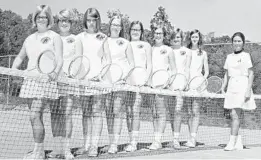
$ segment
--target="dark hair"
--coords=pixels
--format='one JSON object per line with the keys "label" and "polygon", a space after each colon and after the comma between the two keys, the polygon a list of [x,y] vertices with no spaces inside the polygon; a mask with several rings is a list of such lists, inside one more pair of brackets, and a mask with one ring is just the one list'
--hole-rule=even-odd
{"label": "dark hair", "polygon": [[181,45],[183,45],[184,37],[183,31],[179,28],[178,28],[171,34],[170,39],[170,41],[176,38],[177,34],[180,34],[182,41],[181,40]]}
{"label": "dark hair", "polygon": [[[154,35],[156,30],[158,29],[162,29],[163,33],[163,44],[165,45],[169,45],[169,43],[166,36],[167,36],[167,32],[165,28],[163,27],[155,27],[152,31],[153,39],[154,39]],[[155,41],[153,40],[153,45],[155,45]]]}
{"label": "dark hair", "polygon": [[187,46],[190,50],[192,48],[192,44],[191,37],[193,34],[198,33],[199,37],[198,45],[200,56],[202,53],[202,48],[201,48],[203,43],[202,36],[202,35],[199,30],[195,29],[196,30],[191,31],[189,35],[189,39],[188,46]]}
{"label": "dark hair", "polygon": [[100,31],[101,25],[101,18],[99,13],[97,9],[93,8],[88,8],[85,13],[84,16],[83,20],[83,24],[85,29],[88,29],[88,27],[86,23],[87,21],[87,17],[89,16],[95,18],[97,20],[96,23],[96,27],[97,31]]}
{"label": "dark hair", "polygon": [[121,30],[119,34],[119,37],[125,38],[125,31],[123,21],[121,17],[119,16],[115,16],[111,18],[109,22],[109,30],[108,34],[109,38],[111,35],[111,31],[110,27],[111,29],[111,25],[113,21],[113,20],[117,18],[118,20],[119,18],[121,22],[120,26],[121,24]]}
{"label": "dark hair", "polygon": [[132,40],[131,35],[131,30],[133,26],[137,24],[140,25],[141,31],[140,40],[144,40],[144,31],[143,24],[139,21],[133,21],[130,25],[129,34],[130,36],[129,40],[130,38],[130,42]]}
{"label": "dark hair", "polygon": [[243,33],[241,32],[237,32],[233,34],[232,38],[231,39],[233,44],[234,37],[235,38],[237,36],[241,38],[243,42],[244,45],[245,43],[245,37]]}

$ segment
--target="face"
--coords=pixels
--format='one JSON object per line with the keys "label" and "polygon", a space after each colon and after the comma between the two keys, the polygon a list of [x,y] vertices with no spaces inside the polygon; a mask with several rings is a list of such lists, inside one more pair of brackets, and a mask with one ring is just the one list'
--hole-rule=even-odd
{"label": "face", "polygon": [[237,36],[235,36],[233,40],[233,47],[234,51],[241,51],[243,47],[244,43],[243,45],[243,39],[242,41],[241,37]]}
{"label": "face", "polygon": [[58,25],[59,28],[61,32],[65,33],[70,31],[71,26],[71,22],[69,20],[63,19],[61,20],[59,20]]}
{"label": "face", "polygon": [[164,36],[163,29],[161,28],[157,28],[159,29],[155,30],[154,37],[155,43],[162,43],[164,38]]}
{"label": "face", "polygon": [[176,37],[172,40],[172,45],[177,46],[181,46],[182,42],[182,37],[180,33],[178,33],[174,36]]}
{"label": "face", "polygon": [[131,39],[134,40],[140,40],[141,34],[141,28],[139,24],[136,24],[132,26],[130,34],[131,34]]}
{"label": "face", "polygon": [[111,33],[111,35],[118,36],[119,36],[119,34],[122,28],[121,25],[121,19],[116,18],[114,19],[113,20],[111,23],[110,29]]}
{"label": "face", "polygon": [[36,16],[36,23],[38,30],[41,29],[47,29],[48,23],[48,18],[46,14],[42,12],[40,13]]}
{"label": "face", "polygon": [[94,32],[97,30],[97,20],[99,20],[93,17],[87,16],[86,25],[89,31]]}
{"label": "face", "polygon": [[193,45],[198,45],[199,39],[199,33],[194,33],[193,35],[192,33],[191,40]]}

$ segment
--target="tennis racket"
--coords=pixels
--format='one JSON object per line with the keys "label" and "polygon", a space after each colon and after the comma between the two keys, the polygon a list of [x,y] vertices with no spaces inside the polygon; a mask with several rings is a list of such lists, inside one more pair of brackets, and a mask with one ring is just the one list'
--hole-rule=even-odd
{"label": "tennis racket", "polygon": [[130,70],[128,74],[124,80],[125,82],[131,84],[129,85],[138,86],[143,86],[148,83],[148,80],[149,76],[147,74],[147,70],[145,68],[141,67],[137,66],[139,67],[135,67]]}
{"label": "tennis racket", "polygon": [[167,70],[161,69],[162,70],[158,70],[153,73],[150,79],[151,80],[151,84],[152,88],[159,88],[163,89],[166,88],[169,83],[170,77],[170,76]]}
{"label": "tennis racket", "polygon": [[169,89],[175,91],[182,91],[186,89],[188,81],[185,75],[180,73],[176,73],[178,74],[175,74],[170,78],[171,80],[169,84]]}
{"label": "tennis racket", "polygon": [[123,72],[122,68],[118,65],[114,63],[110,63],[112,64],[108,64],[103,67],[98,75],[91,79],[91,81],[101,82],[114,84],[115,83],[116,83],[121,80],[123,73]]}
{"label": "tennis racket", "polygon": [[193,77],[189,83],[189,90],[192,91],[196,91],[200,93],[201,92],[202,92],[207,88],[208,82],[203,76],[195,76],[194,79]]}
{"label": "tennis racket", "polygon": [[57,66],[55,55],[53,51],[49,50],[46,50],[42,52],[37,59],[37,63],[36,67],[39,72],[43,74],[49,74],[54,72]]}
{"label": "tennis racket", "polygon": [[222,86],[223,82],[222,79],[216,76],[213,76],[209,77],[207,81],[208,81],[207,90],[209,93],[217,93],[221,91]]}
{"label": "tennis racket", "polygon": [[77,79],[84,79],[86,77],[90,70],[90,63],[89,59],[85,56],[78,56],[74,58],[70,63],[68,68],[68,72],[69,76]]}

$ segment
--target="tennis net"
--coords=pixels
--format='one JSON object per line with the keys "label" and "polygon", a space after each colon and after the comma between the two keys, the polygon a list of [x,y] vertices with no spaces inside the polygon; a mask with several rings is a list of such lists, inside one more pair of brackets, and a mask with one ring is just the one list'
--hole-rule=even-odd
{"label": "tennis net", "polygon": [[[137,100],[141,102],[140,113],[141,123],[138,141],[138,150],[131,153],[126,153],[124,149],[130,140],[126,121],[134,117],[127,115],[128,108],[124,111],[123,120],[123,125],[120,137],[118,150],[118,154],[111,154],[103,153],[103,148],[109,144],[108,126],[113,125],[107,123],[105,110],[103,113],[103,126],[102,135],[99,142],[99,154],[98,158],[109,158],[127,156],[133,156],[188,151],[200,149],[222,148],[228,142],[230,133],[230,119],[229,112],[223,108],[224,98],[223,94],[198,93],[184,92],[174,92],[169,90],[159,89],[153,89],[146,87],[141,88],[124,85],[118,85],[100,84],[96,82],[89,82],[67,78],[60,77],[57,82],[63,89],[63,93],[70,92],[76,88],[83,88],[90,92],[84,95],[95,95],[106,94],[111,95],[112,92],[120,91],[121,94],[128,93],[124,103],[131,107],[134,103],[136,93],[141,94],[143,98]],[[1,145],[0,154],[0,158],[22,158],[25,154],[33,149],[34,144],[30,119],[30,112],[27,98],[21,98],[22,90],[26,81],[31,80],[38,83],[26,83],[29,91],[27,95],[34,94],[35,97],[40,96],[35,93],[30,92],[30,88],[36,88],[43,89],[47,92],[55,92],[47,80],[47,76],[24,71],[0,67],[0,81],[1,85],[0,92],[0,139]],[[179,150],[175,150],[171,146],[173,135],[170,123],[175,116],[174,109],[177,103],[177,96],[182,96],[184,100],[184,106],[182,112],[182,122],[180,136],[181,146],[189,139],[189,130],[187,126],[188,113],[190,108],[195,100],[200,101],[200,124],[197,135],[197,146],[194,148],[183,148]],[[255,101],[257,105],[257,109],[253,111],[244,111],[241,116],[241,124],[240,135],[242,135],[243,144],[247,147],[257,145],[261,145],[261,114],[260,103],[261,95],[255,95]],[[146,148],[153,142],[154,137],[153,118],[157,119],[161,112],[155,113],[154,101],[156,96],[165,98],[165,101],[168,107],[164,111],[167,117],[166,119],[167,123],[166,128],[161,141],[164,148],[156,151],[151,151]],[[81,94],[79,90],[80,95],[74,95],[73,120],[73,128],[71,148],[72,153],[75,153],[79,147],[83,146],[82,110],[85,106],[85,100],[81,99]],[[59,109],[61,100],[59,99],[45,106],[43,120],[45,127],[45,149],[46,153],[51,152],[55,146],[52,133],[51,114],[56,114],[60,115],[59,123],[63,124],[65,112],[63,108]],[[111,96],[103,96],[104,100],[110,101]],[[80,155],[81,158],[88,155]]]}

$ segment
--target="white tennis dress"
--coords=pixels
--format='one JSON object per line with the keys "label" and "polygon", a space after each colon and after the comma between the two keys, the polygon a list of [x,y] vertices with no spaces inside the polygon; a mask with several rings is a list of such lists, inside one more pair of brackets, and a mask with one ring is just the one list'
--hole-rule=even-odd
{"label": "white tennis dress", "polygon": [[[123,72],[123,77],[125,77],[128,73],[129,69],[130,71],[130,66],[128,61],[126,53],[128,46],[130,42],[129,41],[125,39],[120,37],[121,38],[110,38],[109,36],[108,41],[108,42],[111,54],[112,63],[114,63],[120,66]],[[110,74],[113,76],[113,73]]]}
{"label": "white tennis dress", "polygon": [[[74,57],[76,57],[75,54],[76,54],[75,52],[76,38],[77,38],[75,35],[71,34],[68,36],[61,36],[61,37],[63,44],[63,65],[62,70],[60,74],[60,76],[65,76],[66,78],[69,74],[69,66]],[[79,96],[80,92],[79,87],[76,85],[68,85],[58,84],[59,86],[59,93],[61,96],[72,95]]]}
{"label": "white tennis dress", "polygon": [[[82,43],[83,47],[83,55],[89,58],[90,64],[90,70],[88,74],[85,78],[87,80],[96,77],[100,72],[101,71],[103,66],[102,61],[103,56],[104,58],[104,49],[103,45],[107,38],[108,37],[104,34],[100,32],[92,34],[91,33],[83,32],[77,36]],[[98,95],[103,93],[101,89],[100,91],[101,88],[85,87],[85,91],[82,94],[87,96],[92,95]]]}
{"label": "white tennis dress", "polygon": [[[147,54],[146,50],[150,48],[148,47],[151,47],[149,43],[142,41],[131,41],[130,43],[132,47],[134,59],[135,65],[135,67],[141,67],[145,69],[147,69]],[[131,84],[136,84],[136,81],[139,81],[139,78],[145,78],[149,76],[149,75],[146,74],[150,74],[147,71],[144,76],[139,74],[145,74],[143,73],[137,73],[134,75],[132,77],[131,82],[132,80]]]}
{"label": "white tennis dress", "polygon": [[[54,38],[60,36],[56,33],[50,30],[41,35],[38,35],[37,32],[33,34],[26,38],[24,45],[29,61],[28,60],[27,70],[31,72],[39,73],[39,72],[36,67],[37,65],[37,59],[42,52],[48,50],[52,50],[55,54],[54,42]],[[23,84],[21,88],[20,97],[25,98],[44,98],[57,99],[59,96],[57,84],[58,83],[53,81],[49,82],[45,80],[40,79],[36,80],[25,78]],[[46,64],[46,67],[48,67],[48,64]]]}
{"label": "white tennis dress", "polygon": [[252,110],[256,108],[256,105],[253,96],[253,91],[250,99],[247,103],[243,102],[245,101],[245,94],[247,89],[248,83],[248,78],[249,74],[248,73],[248,69],[253,67],[250,56],[250,54],[245,52],[240,52],[242,53],[236,54],[233,53],[228,55],[225,62],[224,69],[227,69],[229,78],[227,92],[225,97],[224,108],[230,109],[235,108],[241,108],[247,110]]}
{"label": "white tennis dress", "polygon": [[[185,69],[186,71],[186,66],[188,59],[191,55],[191,50],[183,46],[178,49],[173,49],[173,51],[175,58],[175,62],[178,75],[179,74],[184,74],[182,75],[186,76]],[[170,87],[175,90],[178,89],[184,88],[187,83],[188,79],[188,77],[185,78],[187,78],[185,81],[185,79],[181,77],[177,77],[173,83],[173,86]]]}
{"label": "white tennis dress", "polygon": [[198,49],[196,50],[191,50],[192,60],[191,58],[190,73],[190,79],[192,79],[197,76],[202,76],[202,72],[204,63],[204,59],[207,58],[207,54],[203,49],[201,54]]}
{"label": "white tennis dress", "polygon": [[[164,70],[169,71],[170,69],[169,55],[171,54],[172,50],[173,49],[165,45],[163,45],[159,47],[155,47],[155,45],[152,49],[152,61],[153,73],[159,70]],[[156,79],[154,80],[158,82],[156,83],[163,81],[160,79]],[[168,77],[159,77],[162,78],[170,78]]]}

